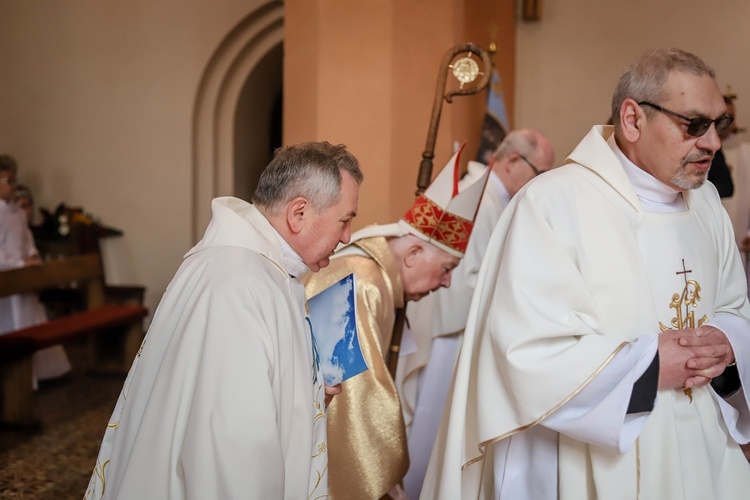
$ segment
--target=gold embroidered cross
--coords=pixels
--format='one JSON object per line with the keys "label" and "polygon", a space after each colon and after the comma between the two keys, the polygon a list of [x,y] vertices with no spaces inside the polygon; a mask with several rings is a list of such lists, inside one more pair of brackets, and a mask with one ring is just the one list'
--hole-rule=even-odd
{"label": "gold embroidered cross", "polygon": [[[688,328],[695,328],[695,311],[689,308],[696,309],[697,303],[701,299],[700,295],[701,287],[697,281],[687,279],[687,274],[693,271],[686,269],[684,259],[682,259],[682,271],[676,271],[677,275],[683,274],[685,285],[681,293],[677,293],[673,294],[670,308],[675,309],[675,317],[671,318],[671,323],[669,327],[659,322],[661,331],[666,331],[672,329],[680,330]],[[708,321],[708,317],[705,315],[697,321],[699,327]],[[683,391],[690,399],[692,403],[692,390],[688,388]]]}

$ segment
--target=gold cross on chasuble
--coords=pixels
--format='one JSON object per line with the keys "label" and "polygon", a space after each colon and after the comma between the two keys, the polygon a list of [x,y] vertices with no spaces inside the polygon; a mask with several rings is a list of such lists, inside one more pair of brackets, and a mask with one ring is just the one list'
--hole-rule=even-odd
{"label": "gold cross on chasuble", "polygon": [[[678,330],[689,328],[695,328],[695,311],[690,308],[695,309],[701,298],[700,296],[701,286],[696,280],[687,280],[687,275],[693,271],[686,269],[684,259],[682,259],[682,271],[678,271],[674,274],[678,275],[682,274],[685,280],[685,285],[681,293],[674,293],[669,307],[675,310],[675,315],[671,320],[670,326],[666,326],[660,322],[659,325],[662,332],[673,329]],[[708,317],[705,315],[698,320],[698,326],[701,326],[708,321]],[[692,390],[688,388],[683,391],[690,399],[692,403]]]}

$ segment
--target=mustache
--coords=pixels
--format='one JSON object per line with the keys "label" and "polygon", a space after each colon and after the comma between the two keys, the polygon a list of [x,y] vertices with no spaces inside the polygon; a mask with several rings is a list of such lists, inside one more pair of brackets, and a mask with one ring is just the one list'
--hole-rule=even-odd
{"label": "mustache", "polygon": [[712,151],[702,150],[696,153],[688,154],[682,161],[682,166],[686,165],[690,163],[704,161],[704,160],[713,161],[714,154]]}

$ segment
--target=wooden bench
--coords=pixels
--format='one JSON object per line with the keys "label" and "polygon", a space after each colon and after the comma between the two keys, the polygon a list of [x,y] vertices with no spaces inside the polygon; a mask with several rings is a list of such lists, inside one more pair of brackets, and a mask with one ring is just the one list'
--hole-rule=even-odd
{"label": "wooden bench", "polygon": [[39,266],[32,266],[0,272],[0,297],[23,293],[30,293],[61,286],[70,286],[72,282],[83,292],[87,303],[86,311],[58,318],[36,325],[0,335],[0,422],[13,425],[33,425],[32,356],[37,350],[82,337],[88,337],[92,359],[92,371],[99,373],[111,373],[126,374],[141,344],[144,335],[142,323],[148,311],[140,304],[106,304],[102,266],[99,254],[86,254],[49,262]]}

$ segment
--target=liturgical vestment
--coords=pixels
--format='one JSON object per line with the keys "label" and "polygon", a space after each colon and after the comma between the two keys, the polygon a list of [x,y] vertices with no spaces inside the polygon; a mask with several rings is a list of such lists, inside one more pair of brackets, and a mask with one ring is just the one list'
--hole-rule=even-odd
{"label": "liturgical vestment", "polygon": [[[358,338],[368,370],[343,382],[343,392],[334,398],[328,409],[329,473],[331,494],[333,499],[379,499],[400,482],[408,467],[408,455],[404,425],[398,395],[385,361],[385,355],[389,347],[395,319],[395,309],[404,305],[403,288],[397,262],[388,246],[387,239],[381,236],[358,239],[356,232],[350,244],[337,252],[327,268],[304,276],[308,297],[313,296],[353,272],[356,276],[356,301]],[[361,233],[371,230],[367,227]],[[370,226],[376,228],[387,226]]]}
{"label": "liturgical vestment", "polygon": [[[658,390],[652,411],[626,415],[633,385],[655,357],[659,331],[711,324],[721,328],[732,343],[743,388],[749,383],[750,312],[742,268],[730,223],[713,185],[684,192],[685,211],[665,214],[645,212],[617,156],[607,143],[612,127],[595,127],[569,157],[567,164],[530,182],[509,204],[495,229],[482,265],[449,400],[422,492],[422,499],[513,498],[514,483],[536,499],[661,499],[666,498],[740,500],[750,491],[750,468],[737,443],[750,441],[750,415],[745,390],[723,399],[709,386],[692,389],[692,400],[681,390]],[[580,416],[566,410],[589,397]],[[553,464],[546,475],[533,475],[546,461]],[[567,412],[567,428],[557,417]]]}
{"label": "liturgical vestment", "polygon": [[304,287],[298,278],[301,262],[263,215],[254,206],[236,198],[216,198],[212,204],[213,217],[202,240],[186,256],[159,305],[146,338],[126,380],[103,440],[86,498],[175,499],[284,498],[293,500],[327,496],[327,460],[325,430],[324,388],[308,327]]}
{"label": "liturgical vestment", "polygon": [[[452,272],[451,287],[438,289],[417,302],[410,302],[407,307],[408,324],[403,332],[405,338],[410,334],[414,341],[414,348],[410,350],[405,339],[402,343],[396,380],[407,430],[410,467],[404,479],[404,488],[409,498],[418,498],[437,431],[467,319],[471,300],[477,280],[480,266],[493,230],[503,210],[510,200],[510,195],[502,182],[494,172],[490,172],[485,191],[480,203],[466,251],[458,266]],[[476,182],[486,171],[488,166],[469,160],[466,174],[459,183],[459,192]]]}
{"label": "liturgical vestment", "polygon": [[[407,428],[411,423],[417,403],[418,390],[417,376],[429,361],[434,338],[449,335],[461,335],[465,327],[472,295],[477,281],[479,268],[492,232],[504,208],[510,200],[510,196],[502,182],[494,172],[490,172],[488,182],[479,206],[465,254],[452,273],[451,286],[447,288],[440,288],[416,302],[410,303],[407,308],[408,327],[416,345],[414,351],[407,353],[401,352],[396,380],[402,402]],[[459,182],[459,192],[476,182],[485,172],[488,167],[478,162],[470,161],[467,166],[467,173]]]}

